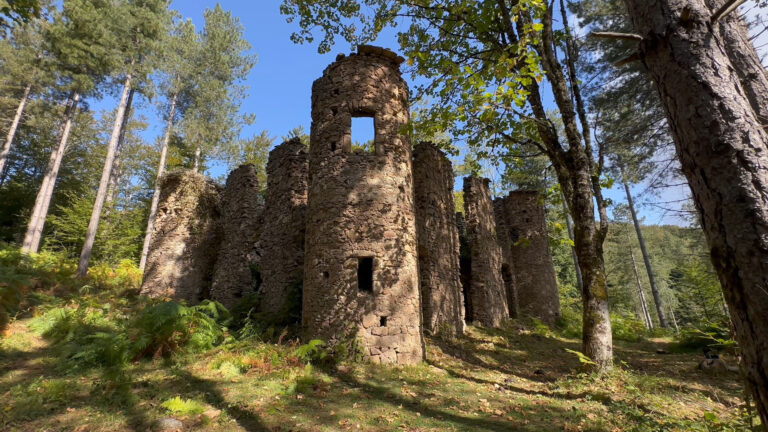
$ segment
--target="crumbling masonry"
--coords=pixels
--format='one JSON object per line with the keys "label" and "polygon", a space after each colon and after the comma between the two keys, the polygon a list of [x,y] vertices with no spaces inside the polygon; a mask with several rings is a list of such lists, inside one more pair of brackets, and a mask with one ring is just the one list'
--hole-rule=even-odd
{"label": "crumbling masonry", "polygon": [[498,327],[509,315],[506,290],[502,277],[502,252],[497,239],[494,215],[489,187],[489,180],[475,177],[465,177],[464,182],[464,199],[466,223],[466,233],[471,262],[471,274],[468,291],[469,301],[468,319],[479,322],[485,326]]}
{"label": "crumbling masonry", "polygon": [[556,277],[549,245],[542,195],[535,191],[512,191],[505,197],[496,200],[498,229],[508,233],[509,257],[507,263],[511,265],[519,310],[520,314],[534,317],[552,325],[560,315],[560,307]]}
{"label": "crumbling masonry", "polygon": [[459,237],[454,213],[455,209],[453,190],[454,177],[451,163],[442,151],[431,143],[423,142],[415,146],[413,153],[413,164],[418,242],[418,250],[424,330],[433,334],[444,329],[454,335],[464,333],[464,309],[459,265]]}
{"label": "crumbling masonry", "polygon": [[214,272],[211,290],[211,298],[230,308],[236,305],[241,298],[256,291],[258,281],[251,266],[249,255],[252,251],[257,240],[260,223],[259,219],[262,211],[256,167],[250,163],[237,168],[228,176],[221,200],[221,218],[222,246],[219,250]]}
{"label": "crumbling masonry", "polygon": [[[258,291],[258,312],[295,322],[300,316],[304,337],[361,350],[366,358],[378,363],[412,364],[424,358],[423,331],[461,334],[467,321],[495,327],[518,312],[552,323],[559,314],[557,287],[547,239],[544,210],[536,192],[515,192],[492,202],[488,179],[464,178],[464,215],[454,213],[454,179],[450,160],[433,144],[421,143],[412,151],[408,135],[403,134],[409,121],[408,88],[398,69],[403,59],[388,50],[362,45],[356,54],[338,57],[313,84],[310,149],[295,138],[274,148],[267,164],[267,191],[263,205],[255,168],[246,164],[231,173],[224,190],[205,177],[189,172],[171,172],[161,179],[160,203],[141,294],[195,302],[211,297],[232,308],[246,295]],[[353,149],[351,137],[352,117],[372,117],[375,135],[371,149]]]}
{"label": "crumbling masonry", "polygon": [[209,296],[211,278],[218,248],[219,195],[221,187],[202,175],[189,171],[177,171],[167,173],[160,179],[161,193],[140,294],[158,298],[169,298],[194,304]]}
{"label": "crumbling masonry", "polygon": [[[409,137],[400,133],[409,121],[408,88],[398,69],[403,59],[389,51],[378,48],[361,46],[356,54],[338,57],[313,84],[309,190],[302,320],[305,337],[322,339],[332,344],[356,338],[365,356],[374,362],[404,364],[416,363],[423,359],[423,348],[411,152]],[[373,117],[375,133],[373,152],[351,151],[351,117]]]}
{"label": "crumbling masonry", "polygon": [[300,298],[303,281],[304,251],[308,178],[308,156],[306,146],[297,138],[283,143],[276,147],[270,152],[267,167],[267,189],[263,223],[259,246],[261,258],[259,268],[262,279],[260,291],[260,310],[278,313],[294,306],[300,309]]}

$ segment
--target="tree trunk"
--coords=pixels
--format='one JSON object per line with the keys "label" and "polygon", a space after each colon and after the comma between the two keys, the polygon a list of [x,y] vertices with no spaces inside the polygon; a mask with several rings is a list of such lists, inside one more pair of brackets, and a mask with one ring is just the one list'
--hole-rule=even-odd
{"label": "tree trunk", "polygon": [[68,99],[63,118],[58,147],[52,150],[48,165],[46,168],[41,186],[38,192],[34,207],[30,217],[30,221],[25,236],[22,247],[22,251],[26,253],[38,253],[43,230],[58,173],[68,142],[75,114],[80,97],[79,93],[73,91]]}
{"label": "tree trunk", "polygon": [[646,269],[652,294],[654,299],[659,320],[659,325],[663,328],[668,328],[668,325],[659,291],[656,282],[642,232],[637,216],[633,200],[623,167],[621,169],[622,181],[625,191],[629,208]]}
{"label": "tree trunk", "polygon": [[653,329],[653,322],[650,316],[648,309],[647,304],[640,280],[634,255],[633,250],[630,245],[628,248],[631,259],[632,266],[637,288],[639,301],[643,315],[643,320],[645,323],[647,329],[649,330]]}
{"label": "tree trunk", "polygon": [[195,152],[194,158],[193,171],[197,173],[199,170],[200,161],[201,157],[201,148],[197,145]]}
{"label": "tree trunk", "polygon": [[173,95],[171,102],[166,129],[162,145],[155,184],[146,231],[141,255],[139,268],[142,272],[145,268],[154,226],[154,221],[156,216],[160,193],[160,180],[164,173],[168,147],[173,126],[173,118],[174,118],[177,96]]}
{"label": "tree trunk", "polygon": [[97,232],[102,210],[105,202],[107,190],[111,176],[114,160],[125,115],[131,86],[132,77],[129,73],[126,77],[111,135],[108,145],[106,158],[89,224],[86,232],[84,244],[81,253],[76,274],[79,277],[86,277],[93,246]]}
{"label": "tree trunk", "polygon": [[4,172],[5,167],[15,135],[17,129],[31,90],[31,84],[28,84],[25,89],[8,132],[5,143],[0,151],[0,175]]}
{"label": "tree trunk", "polygon": [[[764,128],[768,128],[768,73],[762,63],[750,39],[747,26],[737,10],[718,20],[718,25],[715,29],[717,36],[722,40],[726,53],[738,75],[747,97],[751,106]],[[726,2],[723,0],[708,0],[708,6],[714,11]]]}
{"label": "tree trunk", "polygon": [[[576,275],[577,283],[577,287],[580,293],[583,289],[583,284],[581,272],[578,261],[578,257],[574,246],[571,246],[571,253]],[[561,196],[563,203],[563,208],[566,225],[569,238],[572,243],[574,239],[572,223],[570,217],[566,200],[564,195],[561,192]]]}
{"label": "tree trunk", "polygon": [[[710,22],[711,12],[703,0],[625,0],[632,21],[637,31],[644,39],[639,45],[643,61],[660,94],[665,107],[681,164],[692,190],[695,202],[702,215],[702,223],[714,265],[724,291],[737,338],[741,346],[748,387],[753,392],[764,430],[768,430],[768,289],[768,163],[768,135],[752,109],[739,76],[729,58],[727,45],[713,33]],[[679,25],[681,13],[690,19]]]}
{"label": "tree trunk", "polygon": [[114,164],[111,172],[106,201],[107,205],[112,203],[119,188],[119,184],[121,180],[121,157],[124,146],[124,142],[128,123],[132,115],[132,105],[135,89],[131,87],[128,97],[125,110],[120,128],[120,133],[116,150]]}

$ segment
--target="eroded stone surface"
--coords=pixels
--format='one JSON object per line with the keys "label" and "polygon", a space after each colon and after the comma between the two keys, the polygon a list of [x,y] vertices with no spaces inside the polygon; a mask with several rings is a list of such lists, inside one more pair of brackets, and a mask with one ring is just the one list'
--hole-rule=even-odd
{"label": "eroded stone surface", "polygon": [[444,153],[431,143],[423,142],[414,147],[413,162],[420,282],[424,323],[424,330],[433,334],[443,329],[455,334],[461,334],[464,330],[464,309],[459,267],[459,239],[456,221],[453,189],[454,179],[452,165]]}
{"label": "eroded stone surface", "polygon": [[[357,55],[341,56],[313,83],[309,189],[306,233],[302,324],[305,337],[319,338],[331,343],[340,343],[349,338],[357,338],[366,357],[373,362],[407,364],[422,361],[423,349],[411,152],[409,137],[400,133],[408,121],[408,87],[400,75],[398,56],[364,46]],[[356,116],[374,117],[375,137],[372,152],[352,151],[351,119]]]}
{"label": "eroded stone surface", "polygon": [[232,308],[241,298],[256,291],[257,285],[257,278],[252,268],[249,256],[252,252],[257,241],[260,217],[263,207],[260,197],[256,166],[249,164],[238,167],[229,174],[221,201],[221,217],[220,224],[222,235],[222,245],[219,251],[214,273],[211,290],[211,298],[221,303],[228,308]]}
{"label": "eroded stone surface", "polygon": [[535,191],[512,191],[507,196],[497,200],[499,219],[499,229],[507,232],[510,257],[519,309],[520,314],[532,316],[550,324],[560,316],[560,306],[555,272],[549,245],[543,201],[539,193]]}
{"label": "eroded stone surface", "polygon": [[191,171],[177,171],[168,173],[160,179],[160,193],[158,209],[141,290],[141,294],[161,298],[168,298],[185,301],[192,304],[208,297],[213,267],[216,260],[219,243],[218,217],[220,212],[219,197],[221,187],[206,177]]}
{"label": "eroded stone surface", "polygon": [[468,294],[470,298],[468,302],[468,318],[490,327],[497,327],[509,316],[506,291],[502,277],[502,252],[497,240],[495,219],[489,188],[489,180],[475,177],[466,177],[463,184],[467,242],[470,254],[471,264],[471,273]]}
{"label": "eroded stone surface", "polygon": [[517,292],[515,284],[513,261],[513,256],[511,250],[512,243],[509,234],[509,230],[505,228],[506,226],[504,219],[503,204],[502,199],[493,199],[494,218],[496,225],[497,240],[502,252],[502,279],[507,297],[507,301],[510,317],[515,318],[519,318],[519,309],[517,297]]}
{"label": "eroded stone surface", "polygon": [[288,307],[285,301],[296,301],[301,292],[304,268],[304,254],[308,177],[308,156],[306,147],[298,138],[284,142],[270,151],[267,169],[268,183],[264,213],[264,221],[259,246],[261,252],[260,269],[263,281],[260,291],[260,309],[267,312],[278,313]]}

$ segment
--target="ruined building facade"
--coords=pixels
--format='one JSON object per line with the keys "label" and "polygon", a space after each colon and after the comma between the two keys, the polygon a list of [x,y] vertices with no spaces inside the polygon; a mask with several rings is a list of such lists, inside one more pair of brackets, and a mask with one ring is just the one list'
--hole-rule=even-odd
{"label": "ruined building facade", "polygon": [[[350,338],[358,339],[365,357],[375,362],[406,364],[420,362],[424,355],[422,334],[411,147],[408,136],[400,133],[409,121],[408,88],[399,71],[400,57],[384,49],[362,46],[358,52],[347,57],[341,56],[314,83],[312,89],[312,123],[310,139],[308,211],[306,231],[302,326],[307,337],[338,343]],[[372,151],[352,150],[351,123],[353,117],[373,117],[375,134]]]}
{"label": "ruined building facade", "polygon": [[468,302],[467,319],[471,322],[476,321],[486,326],[497,327],[509,316],[506,290],[502,276],[502,251],[497,239],[496,226],[490,192],[488,179],[471,176],[465,178],[463,187],[466,224],[466,236],[471,262],[470,276],[468,290]]}
{"label": "ruined building facade", "polygon": [[[262,199],[256,168],[246,164],[231,173],[224,189],[197,173],[170,173],[161,180],[160,205],[141,293],[195,303],[209,297],[231,308],[254,292],[259,315],[288,316],[291,325],[300,322],[304,338],[357,347],[367,359],[378,363],[413,364],[424,359],[424,332],[462,334],[466,322],[495,327],[520,313],[551,322],[559,315],[557,288],[547,239],[543,208],[537,195],[518,191],[492,202],[488,179],[464,178],[464,215],[454,213],[454,176],[450,161],[435,145],[422,143],[413,148],[406,132],[409,121],[408,88],[398,69],[403,59],[382,48],[360,46],[357,53],[338,57],[312,85],[312,123],[309,148],[296,138],[272,149],[267,166],[267,188]],[[354,148],[350,128],[354,117],[372,117],[375,135],[370,149]]]}
{"label": "ruined building facade", "polygon": [[220,221],[222,245],[219,249],[215,267],[211,289],[211,298],[231,309],[244,297],[254,292],[257,287],[258,281],[252,267],[249,255],[257,241],[262,205],[259,194],[259,187],[256,167],[250,163],[237,168],[228,176],[221,200],[221,216]]}
{"label": "ruined building facade", "polygon": [[308,155],[306,146],[296,137],[279,145],[270,152],[267,167],[268,185],[265,200],[264,218],[259,241],[260,260],[258,269],[262,279],[260,290],[260,308],[277,313],[293,306],[289,303],[298,302],[303,283],[304,250],[308,178]]}
{"label": "ruined building facade", "polygon": [[160,197],[141,290],[141,294],[157,298],[167,298],[185,301],[193,305],[209,295],[211,279],[217,255],[219,240],[219,229],[218,222],[220,210],[219,196],[221,188],[205,176],[189,171],[176,171],[165,174],[160,180]]}
{"label": "ruined building facade", "polygon": [[535,191],[514,191],[505,196],[496,200],[498,230],[507,233],[503,245],[508,251],[507,265],[511,266],[516,294],[517,303],[520,314],[534,317],[552,325],[560,315],[560,307],[556,277],[550,250],[542,195]]}

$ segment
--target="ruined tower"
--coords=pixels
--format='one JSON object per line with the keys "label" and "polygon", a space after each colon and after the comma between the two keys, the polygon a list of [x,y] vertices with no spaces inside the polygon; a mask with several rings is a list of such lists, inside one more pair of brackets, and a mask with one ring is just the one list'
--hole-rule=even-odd
{"label": "ruined tower", "polygon": [[456,222],[453,190],[454,178],[451,162],[433,143],[423,142],[414,147],[413,162],[420,282],[425,332],[434,333],[442,329],[449,329],[454,334],[461,334],[464,330],[464,309],[459,264],[459,236]]}
{"label": "ruined tower", "polygon": [[191,171],[176,171],[165,174],[160,180],[160,192],[159,203],[141,290],[142,295],[186,301],[192,305],[207,297],[214,265],[216,260],[219,242],[218,228],[220,187],[207,177]]}
{"label": "ruined tower", "polygon": [[511,250],[512,244],[509,234],[509,230],[505,228],[503,199],[498,198],[493,200],[494,219],[496,224],[497,240],[502,252],[502,268],[501,272],[507,298],[507,302],[510,318],[519,318],[519,309],[517,297],[517,293],[514,280],[513,257]]}
{"label": "ruined tower", "polygon": [[554,267],[549,246],[543,202],[541,195],[535,191],[512,191],[505,197],[498,199],[499,215],[499,228],[507,231],[510,244],[510,256],[520,315],[531,316],[552,324],[560,315],[560,305]]}
{"label": "ruined tower", "polygon": [[[322,339],[332,344],[357,338],[366,357],[375,362],[405,364],[420,362],[423,357],[423,347],[411,152],[409,137],[400,133],[409,121],[408,88],[399,71],[402,58],[383,48],[361,46],[355,54],[338,57],[313,84],[311,142],[309,164],[310,171],[306,233],[302,323],[305,337]],[[373,117],[375,134],[372,151],[352,150],[351,121],[353,117]]]}
{"label": "ruined tower", "polygon": [[304,251],[307,200],[308,162],[307,148],[297,137],[279,145],[270,152],[267,167],[268,183],[262,228],[259,243],[261,258],[259,269],[262,279],[260,305],[260,311],[282,315],[298,312],[303,281]]}
{"label": "ruined tower", "polygon": [[215,267],[211,289],[211,298],[221,303],[231,309],[242,297],[254,292],[258,282],[250,263],[249,257],[256,243],[262,207],[259,190],[257,171],[254,165],[248,164],[239,167],[229,174],[221,200],[221,217],[220,222],[222,241]]}
{"label": "ruined tower", "polygon": [[509,315],[506,291],[502,276],[502,252],[497,240],[495,219],[489,188],[489,180],[476,177],[466,177],[463,183],[467,241],[471,262],[471,271],[468,293],[468,305],[467,318],[472,321],[477,321],[486,326],[493,327],[499,326]]}

